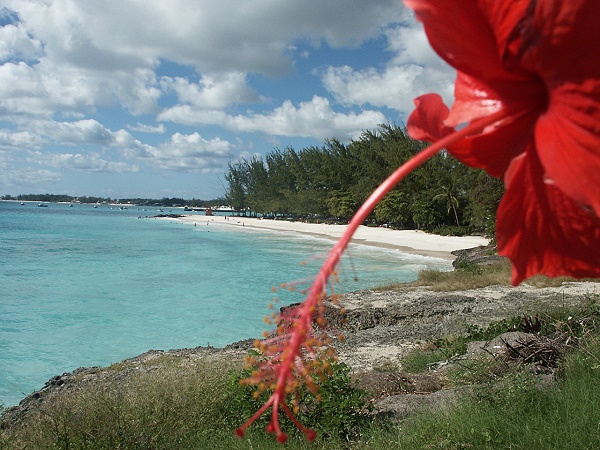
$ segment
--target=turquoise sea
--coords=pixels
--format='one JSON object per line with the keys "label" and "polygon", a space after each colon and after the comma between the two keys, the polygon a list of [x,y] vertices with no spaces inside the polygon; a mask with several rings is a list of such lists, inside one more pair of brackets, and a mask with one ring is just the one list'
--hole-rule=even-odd
{"label": "turquoise sea", "polygon": [[[25,396],[42,387],[50,377],[84,366],[107,365],[152,349],[165,350],[209,345],[220,347],[239,340],[259,336],[264,329],[263,316],[269,312],[266,305],[273,299],[272,286],[314,275],[323,261],[322,256],[334,243],[325,239],[223,225],[225,218],[217,216],[207,226],[207,218],[199,213],[197,227],[170,219],[155,219],[158,209],[130,206],[126,209],[108,205],[60,204],[38,207],[37,203],[0,202],[0,405],[13,406]],[[342,262],[340,291],[349,291],[415,279],[419,271],[427,267],[451,268],[448,261],[405,254],[399,251],[352,245]],[[300,294],[288,294],[281,299],[284,304],[303,300]],[[182,213],[181,209],[167,209],[163,213]]]}

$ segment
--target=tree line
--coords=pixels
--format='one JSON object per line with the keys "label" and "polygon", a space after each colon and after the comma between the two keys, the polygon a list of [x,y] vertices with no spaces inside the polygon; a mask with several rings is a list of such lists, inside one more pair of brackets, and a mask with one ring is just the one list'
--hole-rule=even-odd
{"label": "tree line", "polygon": [[0,200],[25,201],[46,202],[57,202],[70,203],[75,202],[87,204],[113,203],[128,204],[133,204],[143,206],[152,206],[175,207],[181,206],[200,207],[215,207],[224,205],[227,201],[223,198],[219,198],[210,200],[202,200],[194,198],[190,199],[178,198],[169,198],[165,197],[161,199],[135,198],[130,198],[112,199],[107,197],[85,196],[73,196],[61,194],[46,194],[21,194],[14,196],[8,194],[0,197]]}
{"label": "tree line", "polygon": [[[321,147],[274,149],[263,157],[257,156],[229,163],[225,179],[227,184],[226,202],[242,214],[298,218],[346,223],[373,190],[398,167],[424,148],[428,144],[410,138],[404,129],[394,125],[383,125],[375,131],[366,131],[357,139],[345,144],[336,139],[327,140]],[[496,209],[504,190],[502,181],[491,177],[483,171],[467,167],[443,151],[412,173],[382,200],[368,219],[366,223],[405,229],[418,229],[445,234],[463,234],[477,232],[493,233]]]}

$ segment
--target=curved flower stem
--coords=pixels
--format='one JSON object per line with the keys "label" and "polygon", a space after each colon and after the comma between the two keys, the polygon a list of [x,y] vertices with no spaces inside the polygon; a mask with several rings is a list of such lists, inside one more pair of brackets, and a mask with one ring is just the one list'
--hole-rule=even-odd
{"label": "curved flower stem", "polygon": [[[367,199],[353,216],[346,230],[333,247],[328,257],[322,266],[311,288],[307,298],[303,304],[301,317],[314,310],[317,301],[324,291],[327,280],[340,260],[341,256],[357,229],[366,219],[383,197],[408,175],[444,148],[472,134],[479,133],[485,128],[497,122],[508,115],[505,111],[501,110],[491,115],[475,121],[467,126],[437,141],[413,157],[401,166],[386,179]],[[297,354],[298,348],[289,349],[292,354]],[[312,319],[311,312],[308,324]]]}
{"label": "curved flower stem", "polygon": [[[280,359],[272,361],[271,370],[275,373],[277,380],[273,393],[267,402],[241,427],[237,431],[238,435],[242,436],[245,429],[261,415],[270,405],[273,409],[270,429],[276,432],[279,439],[285,439],[279,428],[277,412],[279,404],[284,402],[286,385],[290,379],[294,377],[293,371],[297,360],[302,358],[302,348],[310,334],[311,324],[319,303],[326,294],[326,284],[329,277],[333,272],[352,237],[355,232],[385,195],[410,173],[419,167],[444,148],[472,134],[478,133],[509,115],[504,109],[493,114],[475,121],[460,130],[456,131],[437,141],[413,157],[401,166],[380,185],[368,198],[354,215],[344,233],[336,243],[321,268],[304,302],[299,306],[298,315],[279,355]],[[314,438],[314,430],[300,429],[309,437]],[[287,414],[292,417],[291,412],[284,407]],[[293,418],[294,423],[298,422]]]}

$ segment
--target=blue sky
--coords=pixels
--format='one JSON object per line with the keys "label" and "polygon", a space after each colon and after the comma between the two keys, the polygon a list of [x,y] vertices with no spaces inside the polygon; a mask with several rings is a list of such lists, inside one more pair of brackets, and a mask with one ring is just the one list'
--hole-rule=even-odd
{"label": "blue sky", "polygon": [[413,107],[412,98],[427,92],[439,92],[450,104],[455,73],[430,50],[420,25],[399,0],[168,0],[0,0],[0,194],[49,193],[111,197],[176,197],[210,199],[223,196],[227,163],[291,146],[298,150],[335,138],[346,142],[383,123],[403,124]]}

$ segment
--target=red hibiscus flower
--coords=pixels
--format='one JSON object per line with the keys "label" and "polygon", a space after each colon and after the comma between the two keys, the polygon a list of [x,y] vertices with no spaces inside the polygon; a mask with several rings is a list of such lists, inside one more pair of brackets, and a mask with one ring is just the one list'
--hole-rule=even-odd
{"label": "red hibiscus flower", "polygon": [[466,164],[484,169],[494,176],[505,178],[506,190],[497,214],[497,240],[500,253],[509,257],[513,264],[513,284],[539,272],[551,276],[599,277],[600,272],[600,35],[595,28],[600,15],[600,0],[403,0],[423,23],[432,47],[458,71],[455,89],[455,101],[451,111],[436,94],[427,94],[415,100],[417,108],[409,118],[407,128],[413,138],[434,141],[432,145],[402,165],[370,196],[357,212],[327,258],[302,304],[279,318],[277,334],[257,345],[264,355],[262,359],[249,361],[257,368],[246,382],[272,391],[270,398],[237,432],[239,437],[260,416],[270,410],[272,416],[266,431],[276,434],[278,442],[285,442],[288,436],[280,430],[278,414],[281,410],[312,441],[316,432],[301,425],[285,400],[303,382],[313,391],[311,377],[323,342],[311,325],[315,320],[323,327],[322,302],[328,296],[327,283],[352,236],[382,198],[408,174],[444,148]]}
{"label": "red hibiscus flower", "polygon": [[486,119],[493,113],[501,116],[479,132],[447,144],[448,151],[464,163],[487,170],[491,175],[504,178],[507,190],[497,212],[497,241],[500,254],[508,256],[513,264],[513,285],[539,272],[549,276],[599,277],[600,272],[600,34],[596,31],[600,13],[600,3],[596,0],[505,0],[464,0],[459,3],[452,0],[404,0],[424,25],[430,43],[437,53],[456,69],[455,101],[450,111],[434,93],[416,99],[417,110],[409,117],[407,128],[413,138],[435,141],[443,136],[449,137],[458,125]]}

